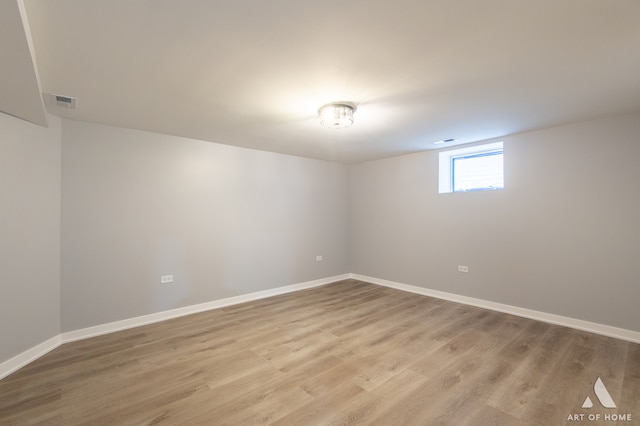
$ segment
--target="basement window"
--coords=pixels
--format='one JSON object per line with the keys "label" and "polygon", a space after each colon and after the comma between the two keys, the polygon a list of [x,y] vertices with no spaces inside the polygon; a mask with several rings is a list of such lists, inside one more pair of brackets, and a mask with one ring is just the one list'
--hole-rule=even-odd
{"label": "basement window", "polygon": [[439,193],[463,192],[493,190],[504,189],[503,162],[503,142],[493,143],[440,152],[439,157]]}

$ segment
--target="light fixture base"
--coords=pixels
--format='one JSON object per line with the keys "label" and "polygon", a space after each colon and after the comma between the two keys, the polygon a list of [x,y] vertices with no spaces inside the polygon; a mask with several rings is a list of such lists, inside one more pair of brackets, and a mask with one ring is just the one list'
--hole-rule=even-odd
{"label": "light fixture base", "polygon": [[356,110],[355,105],[348,103],[333,103],[322,106],[318,111],[318,114],[321,124],[325,127],[337,129],[340,128],[344,128],[352,125],[354,121],[353,115]]}

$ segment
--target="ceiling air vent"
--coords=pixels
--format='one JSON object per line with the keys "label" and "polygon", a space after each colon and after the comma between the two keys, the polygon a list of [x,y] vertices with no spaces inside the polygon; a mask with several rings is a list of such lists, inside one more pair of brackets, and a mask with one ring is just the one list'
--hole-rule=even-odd
{"label": "ceiling air vent", "polygon": [[456,141],[456,139],[454,138],[449,138],[445,139],[433,142],[434,146],[435,145],[446,143],[451,143]]}
{"label": "ceiling air vent", "polygon": [[51,98],[55,106],[56,105],[62,107],[71,109],[75,109],[76,105],[77,99],[72,97],[61,95],[51,94]]}

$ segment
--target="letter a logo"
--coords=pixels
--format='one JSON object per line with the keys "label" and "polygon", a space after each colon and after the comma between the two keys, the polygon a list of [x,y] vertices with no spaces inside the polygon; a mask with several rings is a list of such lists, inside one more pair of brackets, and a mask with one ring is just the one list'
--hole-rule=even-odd
{"label": "letter a logo", "polygon": [[[599,376],[594,385],[594,391],[598,399],[604,408],[617,408],[600,377]],[[587,396],[581,408],[593,408],[593,403],[589,397]]]}

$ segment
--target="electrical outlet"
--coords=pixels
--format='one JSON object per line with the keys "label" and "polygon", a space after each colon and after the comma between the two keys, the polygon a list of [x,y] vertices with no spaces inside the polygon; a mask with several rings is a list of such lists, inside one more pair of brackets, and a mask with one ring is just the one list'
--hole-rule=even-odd
{"label": "electrical outlet", "polygon": [[460,265],[458,265],[458,271],[461,272],[467,273],[468,271],[468,266]]}
{"label": "electrical outlet", "polygon": [[319,255],[320,256],[316,256],[316,261],[321,261],[323,260],[323,256]]}
{"label": "electrical outlet", "polygon": [[160,279],[161,284],[170,283],[171,283],[175,280],[174,279],[173,275],[163,275],[165,276],[161,276]]}

